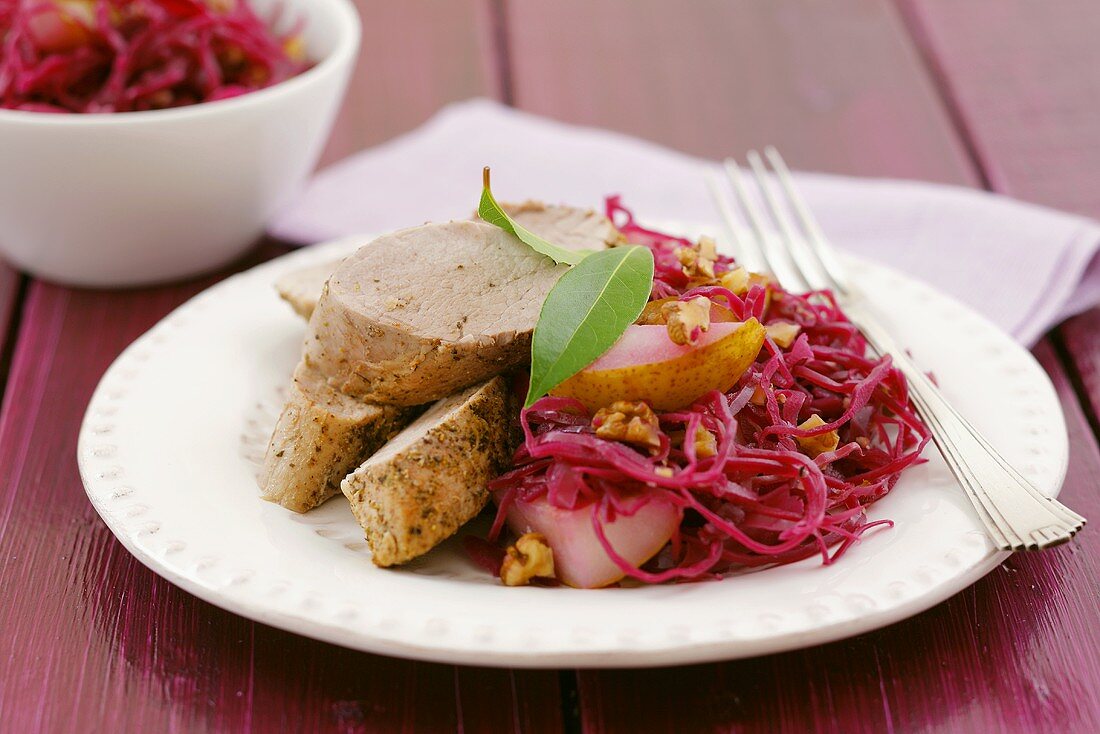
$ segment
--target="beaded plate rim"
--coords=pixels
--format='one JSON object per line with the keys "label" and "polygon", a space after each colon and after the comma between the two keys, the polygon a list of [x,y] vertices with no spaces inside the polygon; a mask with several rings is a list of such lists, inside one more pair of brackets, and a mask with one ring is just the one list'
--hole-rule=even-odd
{"label": "beaded plate rim", "polygon": [[[130,463],[149,459],[127,456],[125,442],[151,427],[125,425],[129,384],[149,369],[164,369],[156,357],[192,323],[210,317],[212,307],[232,302],[235,294],[259,283],[269,287],[282,272],[339,258],[370,238],[352,237],[299,250],[228,278],[187,301],[127,348],[105,373],[90,402],[78,438],[78,463],[88,497],[111,531],[139,561],[174,584],[211,603],[254,620],[343,646],[389,655],[442,662],[523,667],[626,667],[693,663],[765,654],[831,641],[876,629],[924,611],[972,584],[1010,555],[996,550],[977,526],[949,547],[936,547],[934,557],[911,579],[882,580],[875,588],[854,588],[835,605],[813,604],[761,614],[748,623],[732,618],[702,630],[672,621],[658,634],[640,635],[622,622],[564,624],[551,630],[515,624],[501,629],[500,620],[450,620],[444,615],[407,608],[376,614],[356,594],[331,588],[312,588],[307,581],[237,564],[220,549],[217,537],[182,537],[163,528],[171,522],[158,508],[159,487],[129,482]],[[951,328],[967,328],[984,340],[988,371],[1010,386],[1027,406],[1020,413],[1020,426],[1032,424],[1033,463],[1023,469],[1047,494],[1057,495],[1068,466],[1068,440],[1060,406],[1052,384],[1032,355],[967,307],[921,283],[881,266],[852,259],[852,265],[866,276],[890,280],[890,286],[931,304],[937,323],[953,322]],[[304,520],[297,517],[323,539],[334,522]],[[516,599],[525,603],[546,589],[524,589]],[[345,542],[347,550],[363,553],[363,543]],[[242,488],[260,502],[254,487]],[[271,308],[281,308],[272,297]],[[565,591],[575,594],[608,593]]]}

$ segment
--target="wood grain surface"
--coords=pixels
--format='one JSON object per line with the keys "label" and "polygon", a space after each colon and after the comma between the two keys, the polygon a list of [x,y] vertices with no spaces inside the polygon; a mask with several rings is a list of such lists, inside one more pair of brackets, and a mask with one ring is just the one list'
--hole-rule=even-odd
{"label": "wood grain surface", "polygon": [[0,262],[0,389],[5,384],[10,364],[11,351],[14,346],[14,331],[15,321],[21,303],[22,289],[25,280],[20,274],[5,263]]}
{"label": "wood grain surface", "polygon": [[1088,415],[1096,432],[1100,436],[1100,309],[1095,309],[1086,313],[1068,320],[1058,331],[1067,361],[1076,380]]}
{"label": "wood grain surface", "polygon": [[[83,494],[75,464],[76,427],[98,378],[121,349],[175,306],[217,278],[166,288],[109,293],[60,288],[0,269],[0,343],[10,344],[0,437],[0,732],[378,731],[1085,732],[1100,731],[1100,537],[1093,528],[1068,546],[1041,554],[1016,556],[974,586],[917,618],[850,640],[776,656],[721,664],[637,671],[507,671],[425,664],[362,654],[298,637],[231,615],[170,586],[132,559],[100,522]],[[716,156],[774,142],[802,168],[981,185],[1054,206],[1100,216],[1100,54],[1095,43],[1100,6],[1080,0],[1039,4],[1022,0],[867,0],[663,3],[658,0],[402,0],[356,0],[366,27],[363,49],[346,105],[326,154],[327,162],[411,128],[449,100],[488,95],[552,117],[627,131],[692,153]],[[1100,456],[1096,436],[1100,389],[1100,311],[1073,319],[1035,351],[1056,384],[1071,434],[1071,467],[1064,495],[1081,513],[1100,519]],[[237,268],[277,255],[283,249],[267,242]]]}
{"label": "wood grain surface", "polygon": [[1092,216],[1100,216],[1100,136],[1097,132],[1100,122],[1100,47],[1095,40],[1100,32],[1100,14],[1091,0],[1060,0],[1051,4],[1020,0],[901,0],[901,7],[967,143],[992,189],[1026,200]]}
{"label": "wood grain surface", "polygon": [[[558,674],[554,672],[461,669],[360,654],[269,628],[221,610],[179,590],[141,566],[112,536],[86,500],[74,461],[77,429],[98,378],[122,349],[174,307],[215,281],[208,279],[170,288],[110,293],[74,290],[42,283],[31,285],[8,386],[9,401],[0,419],[0,584],[5,600],[0,606],[0,732],[310,731],[371,729],[417,731],[560,731]],[[238,267],[244,267],[286,250],[268,245]]]}
{"label": "wood grain surface", "polygon": [[[1019,554],[963,592],[924,614],[869,634],[815,648],[749,660],[687,668],[632,671],[582,671],[579,676],[584,730],[593,732],[680,731],[719,731],[797,733],[812,731],[845,734],[885,732],[1094,732],[1100,730],[1100,694],[1095,683],[1100,675],[1100,626],[1097,622],[1097,600],[1100,596],[1100,542],[1085,534],[1079,543],[1040,554]],[[1070,425],[1071,465],[1066,497],[1085,515],[1100,513],[1100,494],[1093,489],[1100,472],[1100,457],[1091,431],[1052,349],[1044,344],[1036,352],[1054,380]]]}
{"label": "wood grain surface", "polygon": [[730,2],[723,0],[697,0],[688,4],[646,0],[511,0],[507,6],[507,43],[511,64],[512,100],[523,109],[570,121],[617,129],[696,154],[719,157],[770,144],[780,145],[786,157],[806,169],[863,175],[904,177],[954,183],[977,182],[961,143],[896,9],[886,0]]}
{"label": "wood grain surface", "polygon": [[347,96],[320,165],[331,163],[367,146],[378,144],[425,121],[444,104],[476,96],[502,98],[502,83],[496,38],[497,28],[493,0],[354,0],[363,22],[361,51],[350,82]]}
{"label": "wood grain surface", "polygon": [[[1039,5],[1022,0],[972,0],[963,8],[950,0],[904,0],[902,7],[956,117],[992,189],[1016,197],[1097,218],[1100,213],[1100,48],[1095,42],[1100,26],[1095,4],[1080,0]],[[1058,332],[1068,364],[1095,429],[1100,428],[1100,313],[1096,310],[1067,321]]]}
{"label": "wood grain surface", "polygon": [[[917,50],[911,37],[895,31],[900,16],[884,3],[840,3],[817,7],[829,19],[797,26],[797,38],[779,22],[795,3],[704,5],[709,23],[681,14],[682,7],[652,2],[639,14],[636,3],[600,2],[549,5],[520,1],[509,6],[510,44],[550,57],[567,57],[574,73],[554,87],[545,62],[531,61],[531,72],[517,59],[512,76],[516,105],[549,114],[578,100],[582,110],[570,118],[648,136],[655,117],[672,110],[700,112],[666,125],[662,142],[676,146],[684,135],[698,147],[691,151],[715,156],[772,141],[801,166],[832,171],[900,175],[957,183],[985,181],[986,173],[970,155],[968,131],[951,126],[959,113],[946,90],[928,94],[939,67],[912,63]],[[580,672],[580,703],[586,731],[633,731],[649,723],[667,732],[688,721],[687,730],[707,730],[736,722],[747,731],[925,731],[1030,731],[1059,727],[1090,732],[1100,726],[1100,702],[1093,688],[1100,665],[1100,588],[1096,580],[1100,540],[1087,534],[1068,548],[1016,559],[943,606],[893,628],[822,648],[752,661],[694,668],[689,672]],[[1039,350],[1058,385],[1074,439],[1073,467],[1066,485],[1066,500],[1086,514],[1098,507],[1095,487],[1100,474],[1093,431],[1049,343]],[[569,53],[549,47],[560,36],[531,29],[579,27],[616,28],[616,43],[630,48],[651,48],[658,37],[673,45],[691,43],[710,63],[692,63],[690,75],[665,73],[666,56],[641,54],[607,71],[605,49],[582,40],[566,39]],[[838,103],[821,110],[808,103],[796,81],[811,78]],[[884,127],[882,117],[861,112],[867,107],[894,110],[913,124]],[[1036,619],[1010,616],[1020,603],[1043,615],[1063,613],[1053,624],[1036,625]],[[1043,653],[1043,665],[1019,666],[1024,649]],[[719,116],[709,138],[687,126]],[[872,156],[858,142],[887,138]],[[644,90],[629,83],[629,75],[649,81]],[[1068,627],[1080,646],[1065,645]],[[835,123],[844,131],[825,143]],[[689,704],[668,708],[669,697]],[[853,95],[852,80],[864,80]],[[661,691],[674,680],[674,692]]]}

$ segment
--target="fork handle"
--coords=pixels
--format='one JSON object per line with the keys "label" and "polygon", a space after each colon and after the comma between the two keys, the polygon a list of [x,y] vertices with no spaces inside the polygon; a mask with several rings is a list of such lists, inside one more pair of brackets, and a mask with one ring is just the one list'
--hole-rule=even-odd
{"label": "fork handle", "polygon": [[854,299],[844,307],[849,317],[861,330],[874,350],[883,355],[889,354],[909,382],[911,399],[921,417],[929,427],[934,441],[952,472],[970,499],[994,542],[1002,550],[1036,550],[1067,542],[1085,523],[1085,519],[1054,499],[1045,496],[1007,462],[988,442],[946,399],[938,388],[898,345],[861,299]]}

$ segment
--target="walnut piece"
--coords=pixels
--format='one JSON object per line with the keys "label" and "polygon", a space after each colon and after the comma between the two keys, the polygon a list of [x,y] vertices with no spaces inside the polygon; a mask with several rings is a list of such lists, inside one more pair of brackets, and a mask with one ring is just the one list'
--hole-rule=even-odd
{"label": "walnut piece", "polygon": [[745,268],[739,267],[721,274],[718,279],[720,285],[737,295],[743,295],[747,292],[749,285],[749,273]]}
{"label": "walnut piece", "polygon": [[769,276],[762,274],[749,272],[744,267],[739,267],[722,274],[718,278],[718,284],[739,296],[744,296],[753,285],[760,285],[766,287],[772,283]]}
{"label": "walnut piece", "polygon": [[[819,435],[803,437],[794,437],[803,452],[813,458],[815,458],[822,453],[836,450],[839,444],[839,435],[835,429]],[[819,428],[827,423],[819,415],[814,414],[797,427],[804,430]]]}
{"label": "walnut piece", "polygon": [[[648,302],[643,308],[641,313],[634,323],[640,325],[666,325],[668,321],[667,316],[663,310],[665,305],[676,302],[678,299],[674,297],[668,297]],[[729,308],[716,302],[712,301],[710,305],[709,315],[711,323],[722,322],[737,322],[737,318]]]}
{"label": "walnut piece", "polygon": [[712,264],[711,267],[713,267],[713,262],[717,260],[717,244],[713,237],[706,236],[701,236],[696,246],[699,253],[700,259],[708,261]]}
{"label": "walnut piece", "polygon": [[709,431],[701,426],[698,426],[695,433],[694,446],[697,459],[703,459],[715,456],[717,453],[717,442],[715,436]]}
{"label": "walnut piece", "polygon": [[593,418],[592,424],[596,429],[596,435],[601,438],[615,440],[655,449],[660,447],[659,428],[659,421],[656,415],[645,402],[616,401],[611,406],[599,409]]}
{"label": "walnut piece", "polygon": [[675,343],[681,345],[693,345],[698,339],[701,333],[709,330],[711,303],[708,298],[700,296],[686,301],[674,301],[664,304],[661,308],[662,314],[665,316],[669,338]]}
{"label": "walnut piece", "polygon": [[765,330],[768,336],[781,348],[786,349],[790,347],[800,333],[800,325],[786,322],[774,322],[765,326]]}
{"label": "walnut piece", "polygon": [[508,548],[500,570],[500,578],[506,586],[518,586],[527,584],[534,577],[555,578],[555,571],[552,551],[543,535],[536,533],[527,533],[520,537],[513,546]]}
{"label": "walnut piece", "polygon": [[715,276],[714,266],[717,255],[714,240],[704,236],[697,244],[687,247],[680,247],[677,251],[677,256],[684,274],[694,280],[713,280]]}
{"label": "walnut piece", "polygon": [[641,313],[634,323],[641,325],[665,325],[667,322],[667,318],[663,311],[663,307],[667,304],[675,301],[675,297],[669,297],[648,302],[643,308]]}

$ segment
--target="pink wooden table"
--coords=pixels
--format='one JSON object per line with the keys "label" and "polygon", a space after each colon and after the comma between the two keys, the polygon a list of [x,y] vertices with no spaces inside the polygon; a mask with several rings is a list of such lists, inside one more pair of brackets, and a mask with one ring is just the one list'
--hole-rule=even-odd
{"label": "pink wooden table", "polygon": [[[159,289],[112,293],[71,290],[40,282],[0,269],[0,377],[4,386],[0,434],[0,732],[73,731],[516,731],[957,732],[1100,732],[1100,530],[1092,528],[1070,545],[1039,555],[1015,556],[980,582],[923,615],[872,634],[797,652],[724,664],[640,671],[507,671],[408,662],[353,652],[295,636],[231,615],[176,589],[141,566],[112,538],[84,497],[75,463],[76,429],[96,380],[121,349],[176,305],[217,278]],[[330,161],[408,129],[448,101],[482,94],[552,117],[622,130],[709,157],[774,142],[802,167],[844,173],[916,178],[982,187],[1100,217],[1100,5],[1084,0],[1038,3],[1031,0],[695,0],[678,4],[652,0],[401,0],[360,0],[366,28],[362,60],[343,116],[325,158]],[[1061,395],[1072,442],[1066,500],[1085,515],[1100,520],[1100,310],[1061,325],[1035,350]],[[285,251],[266,242],[240,268]]]}

